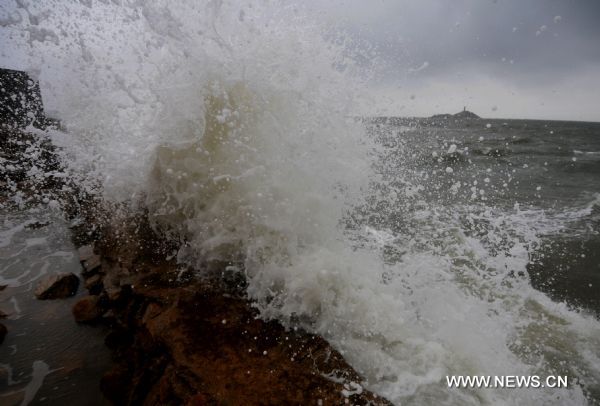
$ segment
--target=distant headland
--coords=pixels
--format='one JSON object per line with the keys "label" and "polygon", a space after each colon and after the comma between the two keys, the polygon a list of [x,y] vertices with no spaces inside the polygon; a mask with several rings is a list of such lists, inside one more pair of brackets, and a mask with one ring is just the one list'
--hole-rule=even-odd
{"label": "distant headland", "polygon": [[451,114],[447,113],[443,114],[438,114],[428,117],[412,117],[390,116],[362,117],[356,117],[356,119],[373,124],[398,125],[404,125],[411,126],[418,122],[422,125],[432,125],[447,124],[452,122],[461,123],[468,125],[471,121],[476,122],[482,118],[476,114],[468,110],[465,105],[462,111],[455,114]]}
{"label": "distant headland", "polygon": [[459,119],[480,119],[481,117],[476,114],[472,112],[467,110],[465,106],[461,112],[454,114],[437,114],[430,117],[430,118],[435,119],[452,119],[450,118]]}

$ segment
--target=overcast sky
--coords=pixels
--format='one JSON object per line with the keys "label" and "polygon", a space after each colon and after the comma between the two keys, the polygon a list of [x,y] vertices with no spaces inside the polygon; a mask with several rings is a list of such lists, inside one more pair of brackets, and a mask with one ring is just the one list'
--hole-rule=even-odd
{"label": "overcast sky", "polygon": [[374,112],[380,114],[428,116],[436,113],[460,111],[464,106],[485,117],[563,119],[600,121],[600,0],[347,0],[329,1],[311,0],[308,7],[317,16],[335,25],[341,25],[354,35],[377,46],[386,66],[371,87],[379,102]]}
{"label": "overcast sky", "polygon": [[[334,30],[341,28],[355,38],[376,47],[379,58],[377,76],[368,86],[376,103],[370,101],[363,106],[362,114],[421,116],[460,111],[465,106],[483,117],[498,118],[531,118],[600,121],[600,0],[280,0],[273,2],[274,7],[289,4],[304,8],[310,16]],[[19,68],[15,52],[3,52],[4,64]],[[11,11],[18,3],[0,1],[0,10]]]}

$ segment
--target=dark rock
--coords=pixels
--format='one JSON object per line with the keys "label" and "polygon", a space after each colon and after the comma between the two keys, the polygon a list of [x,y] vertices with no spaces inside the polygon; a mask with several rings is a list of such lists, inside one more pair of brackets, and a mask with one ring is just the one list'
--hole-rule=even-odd
{"label": "dark rock", "polygon": [[107,311],[102,315],[102,321],[107,323],[108,324],[112,324],[117,320],[115,312],[112,309]]}
{"label": "dark rock", "polygon": [[105,343],[108,348],[115,350],[121,347],[130,346],[133,341],[133,336],[131,332],[124,328],[115,328],[109,332],[105,338]]}
{"label": "dark rock", "polygon": [[90,275],[99,270],[101,266],[101,260],[100,256],[94,254],[89,258],[84,261],[83,260],[83,265],[84,269],[82,272],[83,275]]}
{"label": "dark rock", "polygon": [[43,124],[45,119],[39,83],[31,78],[26,72],[0,68],[0,125],[16,128],[24,128],[31,124],[38,125]]}
{"label": "dark rock", "polygon": [[480,119],[481,117],[474,113],[470,111],[466,110],[466,106],[461,112],[454,114],[437,114],[430,117],[431,119],[442,120],[456,119],[457,120],[471,120]]}
{"label": "dark rock", "polygon": [[2,344],[8,331],[6,327],[2,324],[0,324],[0,345]]}
{"label": "dark rock", "polygon": [[88,296],[79,300],[72,308],[72,312],[76,321],[80,323],[92,322],[99,318],[103,312],[100,305],[98,296]]}
{"label": "dark rock", "polygon": [[125,364],[117,364],[109,371],[105,373],[100,382],[100,387],[105,396],[112,402],[115,404],[126,404],[125,400],[122,395],[123,394],[129,392],[127,387],[129,380],[130,372]]}
{"label": "dark rock", "polygon": [[27,229],[34,230],[42,228],[47,226],[51,223],[49,222],[40,222],[36,221],[36,222],[29,224],[24,227]]}
{"label": "dark rock", "polygon": [[[69,182],[63,177],[57,176],[60,171],[61,167],[58,157],[54,153],[54,148],[48,139],[35,134],[22,131],[3,128],[0,119],[0,156],[12,163],[0,171],[0,201],[7,207],[13,207],[17,209],[23,205],[37,204],[41,203],[43,198],[54,198],[59,197],[53,193],[59,190]],[[17,205],[5,199],[17,192],[22,193],[23,200]]]}
{"label": "dark rock", "polygon": [[58,274],[54,274],[47,277],[39,283],[35,291],[35,295],[39,300],[66,298],[72,296],[76,293],[79,285],[79,279],[74,273],[60,273]]}
{"label": "dark rock", "polygon": [[[152,272],[163,276],[167,270],[159,267],[154,269],[140,281],[121,317],[127,321],[126,330],[118,329],[106,337],[106,344],[115,350],[121,363],[103,377],[101,387],[106,397],[119,404],[315,404],[320,398],[323,404],[355,404],[390,405],[387,401],[365,390],[360,386],[361,378],[323,338],[302,332],[288,331],[276,322],[266,322],[257,318],[256,312],[245,299],[224,294],[216,284],[198,283],[187,289],[164,286],[160,278],[152,278]],[[347,394],[350,387],[361,388],[356,394]],[[340,382],[329,380],[326,375],[335,375]]]}
{"label": "dark rock", "polygon": [[0,285],[0,291],[3,291],[7,286],[8,285]]}
{"label": "dark rock", "polygon": [[458,119],[480,119],[480,117],[476,114],[472,112],[466,110],[466,108],[461,112],[457,113],[453,115],[453,118]]}
{"label": "dark rock", "polygon": [[[147,218],[141,216],[128,221],[109,223],[97,233],[102,237],[95,241],[96,253],[102,257],[103,290],[100,295],[83,298],[72,309],[77,322],[98,320],[110,324],[112,331],[105,339],[106,345],[113,350],[118,364],[103,376],[100,386],[106,397],[115,404],[233,404],[355,404],[388,405],[386,400],[362,388],[362,379],[323,338],[300,331],[288,331],[279,323],[260,320],[256,310],[240,291],[244,281],[235,279],[224,282],[218,277],[225,268],[217,266],[214,279],[189,277],[182,280],[182,273],[176,262],[165,258],[175,249],[148,226]],[[81,216],[86,224],[97,222],[99,215]],[[81,229],[81,242],[89,243],[87,231]],[[354,395],[348,388],[360,388]],[[93,257],[87,256],[85,261],[91,261]]]}
{"label": "dark rock", "polygon": [[445,113],[443,114],[436,114],[430,117],[432,119],[442,120],[446,120],[451,118],[454,116],[451,114]]}
{"label": "dark rock", "polygon": [[8,315],[8,314],[1,310],[0,311],[0,319],[3,319],[7,317]]}
{"label": "dark rock", "polygon": [[109,301],[114,302],[116,302],[120,300],[122,295],[122,289],[119,287],[112,287],[105,289],[106,294]]}
{"label": "dark rock", "polygon": [[96,274],[85,280],[84,287],[88,290],[90,294],[95,295],[99,295],[102,290],[103,284],[103,280],[101,275],[100,274]]}
{"label": "dark rock", "polygon": [[86,245],[78,248],[78,251],[80,262],[84,263],[83,262],[88,260],[94,256],[94,249],[92,245]]}

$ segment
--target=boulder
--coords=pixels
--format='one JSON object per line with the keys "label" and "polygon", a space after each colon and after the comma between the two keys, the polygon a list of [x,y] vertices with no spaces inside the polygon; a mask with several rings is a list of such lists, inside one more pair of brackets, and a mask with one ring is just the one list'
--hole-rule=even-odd
{"label": "boulder", "polygon": [[96,271],[100,270],[101,264],[101,260],[100,256],[94,254],[86,260],[82,261],[84,269],[81,273],[85,276],[93,275]]}
{"label": "boulder", "polygon": [[41,300],[65,298],[76,294],[79,284],[79,279],[74,273],[60,273],[56,274],[50,275],[39,282],[35,292],[36,297]]}
{"label": "boulder", "polygon": [[78,248],[78,252],[80,261],[83,262],[88,260],[92,257],[94,256],[94,247],[91,245],[86,245]]}
{"label": "boulder", "polygon": [[90,294],[97,295],[102,291],[103,284],[103,280],[101,275],[100,274],[96,274],[85,280],[84,287],[88,290]]}
{"label": "boulder", "polygon": [[103,312],[99,304],[99,296],[88,296],[81,299],[73,306],[72,311],[74,317],[77,322],[82,323],[90,322],[94,321],[100,317]]}

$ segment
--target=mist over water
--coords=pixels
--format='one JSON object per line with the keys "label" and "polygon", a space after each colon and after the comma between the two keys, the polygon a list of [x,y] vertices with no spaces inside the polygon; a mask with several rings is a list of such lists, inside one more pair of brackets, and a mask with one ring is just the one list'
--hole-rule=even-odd
{"label": "mist over water", "polygon": [[[329,27],[320,27],[295,6],[269,2],[165,2],[53,1],[33,2],[19,1],[5,8],[0,38],[12,48],[12,62],[39,74],[46,99],[64,123],[66,131],[48,131],[54,143],[60,146],[70,175],[108,202],[148,208],[155,226],[186,239],[177,259],[200,269],[210,260],[231,262],[230,270],[247,274],[248,292],[263,316],[325,336],[365,378],[367,386],[398,404],[596,404],[600,396],[600,323],[592,314],[572,308],[533,288],[526,268],[543,235],[564,227],[565,219],[533,204],[515,206],[523,193],[511,180],[515,175],[501,168],[471,166],[481,179],[474,185],[462,145],[454,139],[428,150],[410,127],[368,124],[352,118],[365,103],[364,86],[378,68],[376,55]],[[447,389],[445,375],[534,375],[569,375],[571,386],[566,389]],[[490,159],[491,146],[481,144],[473,155]],[[509,191],[494,198],[495,189]]]}

